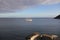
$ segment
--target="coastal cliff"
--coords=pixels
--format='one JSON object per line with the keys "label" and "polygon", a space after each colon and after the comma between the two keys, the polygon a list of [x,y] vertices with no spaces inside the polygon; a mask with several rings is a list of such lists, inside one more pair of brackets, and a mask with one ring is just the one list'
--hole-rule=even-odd
{"label": "coastal cliff", "polygon": [[54,18],[55,19],[60,19],[60,15],[59,15]]}

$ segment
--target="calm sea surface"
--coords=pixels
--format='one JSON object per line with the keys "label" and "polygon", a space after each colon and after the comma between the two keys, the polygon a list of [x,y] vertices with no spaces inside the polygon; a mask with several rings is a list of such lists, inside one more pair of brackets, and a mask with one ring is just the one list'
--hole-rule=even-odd
{"label": "calm sea surface", "polygon": [[55,34],[59,36],[60,36],[60,20],[56,19],[48,18],[40,18],[34,19],[36,18],[32,19],[34,21],[30,22],[25,21],[25,18],[19,18],[21,19],[17,18],[9,18],[11,19],[7,18],[1,18],[0,21],[0,40],[25,40],[25,37],[30,34],[34,32],[40,32],[41,34],[45,33],[50,34]]}

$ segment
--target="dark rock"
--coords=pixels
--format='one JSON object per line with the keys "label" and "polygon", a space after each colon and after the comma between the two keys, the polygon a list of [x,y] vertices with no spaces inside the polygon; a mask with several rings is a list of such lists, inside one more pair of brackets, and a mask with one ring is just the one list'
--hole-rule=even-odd
{"label": "dark rock", "polygon": [[31,34],[26,37],[26,40],[30,40],[32,36],[39,34],[39,36],[35,39],[39,39],[40,37],[40,33],[36,32],[35,32]]}
{"label": "dark rock", "polygon": [[40,40],[53,40],[49,37],[44,36],[42,37],[41,38]]}
{"label": "dark rock", "polygon": [[60,40],[60,39],[58,39],[57,35],[53,35],[45,34],[41,34],[37,32],[36,32],[34,33],[33,33],[27,36],[26,39],[27,40],[31,40],[31,38],[34,38],[31,36],[34,36],[38,34],[40,36],[38,36],[32,40],[59,40]]}
{"label": "dark rock", "polygon": [[60,19],[60,15],[59,15],[54,18],[55,19]]}

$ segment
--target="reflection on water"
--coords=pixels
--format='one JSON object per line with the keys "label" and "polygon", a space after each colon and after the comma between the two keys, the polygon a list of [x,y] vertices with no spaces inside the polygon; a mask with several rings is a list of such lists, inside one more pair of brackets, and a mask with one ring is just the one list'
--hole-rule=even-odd
{"label": "reflection on water", "polygon": [[11,19],[5,18],[7,19],[0,19],[0,40],[25,40],[25,37],[30,34],[34,32],[39,32],[43,34],[44,33],[51,34],[55,34],[60,36],[60,20],[54,19],[44,19],[46,18],[42,19],[44,18],[40,19],[42,18],[38,19],[31,19],[34,21],[30,22],[26,22],[25,19],[20,18],[22,19],[15,18],[17,19],[13,19],[9,18]]}

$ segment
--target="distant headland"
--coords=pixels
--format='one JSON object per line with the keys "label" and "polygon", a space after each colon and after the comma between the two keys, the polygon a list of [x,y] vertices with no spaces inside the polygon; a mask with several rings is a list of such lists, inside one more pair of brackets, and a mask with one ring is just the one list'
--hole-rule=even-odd
{"label": "distant headland", "polygon": [[60,19],[60,15],[59,15],[54,18],[55,19]]}

